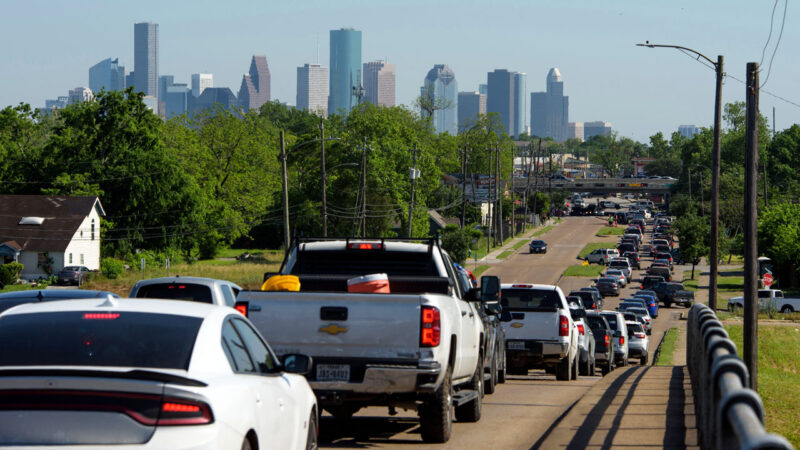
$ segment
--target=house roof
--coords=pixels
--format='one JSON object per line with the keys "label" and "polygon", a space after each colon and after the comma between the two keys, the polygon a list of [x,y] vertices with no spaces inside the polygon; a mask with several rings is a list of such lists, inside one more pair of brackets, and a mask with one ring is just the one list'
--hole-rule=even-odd
{"label": "house roof", "polygon": [[0,243],[0,246],[6,246],[13,249],[19,252],[22,248],[18,243],[12,240],[13,241],[8,241]]}
{"label": "house roof", "polygon": [[[95,208],[100,216],[106,216],[97,197],[46,196],[40,195],[0,195],[0,242],[7,244],[15,244],[20,250],[41,252],[65,250],[85,218]],[[22,217],[40,217],[45,219],[40,225],[20,225]]]}

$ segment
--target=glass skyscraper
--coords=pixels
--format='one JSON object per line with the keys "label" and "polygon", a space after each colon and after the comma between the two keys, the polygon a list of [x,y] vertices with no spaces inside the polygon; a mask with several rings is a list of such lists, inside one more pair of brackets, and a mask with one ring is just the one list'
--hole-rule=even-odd
{"label": "glass skyscraper", "polygon": [[518,136],[527,130],[527,122],[526,117],[527,105],[526,101],[527,97],[526,90],[526,73],[515,73],[514,78],[514,111],[515,121],[514,136]]}
{"label": "glass skyscraper", "polygon": [[487,106],[487,112],[490,113],[494,112],[499,114],[502,124],[504,125],[509,136],[516,136],[519,132],[517,128],[518,123],[517,118],[518,112],[515,106],[519,104],[518,93],[515,87],[518,73],[509,71],[505,69],[498,69],[487,74],[488,87]]}
{"label": "glass skyscraper", "polygon": [[[454,73],[447,65],[441,64],[437,64],[430,70],[425,78],[421,93],[422,97],[428,97],[429,102],[437,107],[433,112],[433,124],[437,132],[441,133],[446,132],[456,136],[458,129],[458,93],[457,84]],[[428,113],[422,111],[423,116]]]}
{"label": "glass skyscraper", "polygon": [[362,39],[361,31],[348,28],[330,31],[330,76],[328,104],[328,114],[349,113],[352,108],[358,104],[359,98],[354,94],[354,89],[360,89],[362,85],[361,71],[362,67],[361,59]]}
{"label": "glass skyscraper", "polygon": [[134,24],[134,84],[135,90],[154,97],[158,96],[158,24],[147,22]]}
{"label": "glass skyscraper", "polygon": [[536,92],[531,94],[531,135],[539,137],[551,137],[557,142],[564,142],[568,137],[568,97],[563,95],[563,81],[558,68],[551,68],[547,76],[547,87],[546,92]]}
{"label": "glass skyscraper", "polygon": [[102,90],[111,91],[120,91],[125,89],[125,67],[118,64],[118,59],[107,58],[93,66],[89,69],[89,87],[95,94]]}

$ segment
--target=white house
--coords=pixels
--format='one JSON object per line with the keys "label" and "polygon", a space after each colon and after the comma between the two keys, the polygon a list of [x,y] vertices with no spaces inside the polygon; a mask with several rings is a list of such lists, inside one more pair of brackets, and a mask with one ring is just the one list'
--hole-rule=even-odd
{"label": "white house", "polygon": [[45,196],[41,195],[0,195],[0,262],[4,263],[16,261],[24,265],[21,277],[27,279],[46,277],[57,272],[66,266],[75,265],[85,266],[91,270],[100,269],[100,217],[106,216],[98,197]]}

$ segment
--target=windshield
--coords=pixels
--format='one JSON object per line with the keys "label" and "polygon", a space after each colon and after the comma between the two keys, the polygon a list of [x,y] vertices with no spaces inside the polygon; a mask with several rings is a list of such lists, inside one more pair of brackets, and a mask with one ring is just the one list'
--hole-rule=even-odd
{"label": "windshield", "polygon": [[0,366],[90,366],[188,369],[189,363],[197,333],[202,322],[200,318],[155,313],[87,311],[69,311],[26,314],[13,314],[0,317]]}
{"label": "windshield", "polygon": [[529,289],[511,289],[502,289],[501,301],[504,309],[515,310],[532,310],[543,309],[550,310],[561,307],[560,300],[558,294],[555,290]]}
{"label": "windshield", "polygon": [[205,303],[213,303],[211,290],[208,286],[188,283],[159,283],[141,286],[136,293],[137,298],[169,299],[176,300],[194,301]]}
{"label": "windshield", "polygon": [[605,318],[612,330],[618,330],[617,314],[603,314],[604,319]]}

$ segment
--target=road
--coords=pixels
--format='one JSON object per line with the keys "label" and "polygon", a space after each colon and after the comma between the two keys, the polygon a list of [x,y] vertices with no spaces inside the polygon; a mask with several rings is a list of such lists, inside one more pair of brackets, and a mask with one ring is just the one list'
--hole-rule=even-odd
{"label": "road", "polygon": [[[509,376],[507,383],[499,385],[495,393],[484,397],[482,419],[476,424],[454,422],[451,440],[439,448],[529,448],[545,435],[550,427],[599,380],[601,376],[581,377],[576,381],[556,381],[554,376],[541,371],[532,371],[526,376]],[[494,265],[486,273],[500,276],[502,283],[529,282],[545,284],[557,284],[567,293],[572,289],[592,285],[588,278],[560,277],[566,267],[579,262],[576,257],[587,242],[607,241],[616,243],[616,237],[599,238],[594,235],[606,222],[600,217],[567,217],[551,231],[540,237],[548,243],[548,252],[543,255],[528,254],[526,245],[513,255]],[[360,410],[349,423],[337,423],[331,416],[323,415],[320,428],[320,448],[350,448],[376,447],[380,448],[419,447],[423,444],[419,434],[418,419],[415,412],[398,410],[397,415],[389,416],[386,408],[373,407]],[[680,309],[662,309],[660,317],[656,321],[650,341],[651,356],[665,331],[679,316]],[[626,293],[637,290],[629,286],[619,298],[605,298],[605,309],[614,309]],[[680,276],[682,268],[676,267],[675,274]]]}

